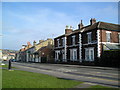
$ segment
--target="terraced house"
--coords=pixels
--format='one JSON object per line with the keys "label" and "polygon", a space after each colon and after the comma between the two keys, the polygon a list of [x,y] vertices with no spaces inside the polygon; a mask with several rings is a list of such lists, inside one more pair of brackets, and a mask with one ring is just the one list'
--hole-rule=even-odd
{"label": "terraced house", "polygon": [[[20,50],[16,55],[17,62],[18,61],[29,62],[51,62],[53,59],[53,40],[49,38],[46,40],[39,40],[39,43],[36,43],[36,41],[33,42],[33,45],[30,44],[30,42],[27,42],[27,45],[22,45],[22,49],[20,49]],[[44,61],[43,60],[44,57]]]}
{"label": "terraced house", "polygon": [[55,61],[68,62],[77,62],[81,63],[86,62],[94,63],[97,60],[103,55],[103,51],[106,50],[116,50],[120,49],[120,25],[116,24],[109,23],[98,21],[100,22],[96,22],[96,19],[94,18],[90,20],[90,24],[86,26],[83,25],[82,20],[81,21],[79,25],[78,23],[78,29],[74,30],[73,30],[71,26],[69,29],[67,25],[65,31],[65,34],[62,35],[55,38],[54,39],[55,48],[54,46],[55,55]]}

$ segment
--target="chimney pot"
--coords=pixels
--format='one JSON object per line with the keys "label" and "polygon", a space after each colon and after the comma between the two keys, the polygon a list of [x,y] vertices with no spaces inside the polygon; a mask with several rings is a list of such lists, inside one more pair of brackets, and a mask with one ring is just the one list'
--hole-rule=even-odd
{"label": "chimney pot", "polygon": [[41,43],[45,40],[39,40],[39,43]]}
{"label": "chimney pot", "polygon": [[83,28],[84,24],[83,26],[82,19],[79,25],[78,23],[78,29],[79,29]]}
{"label": "chimney pot", "polygon": [[66,25],[66,29],[70,28],[68,27],[70,26]]}
{"label": "chimney pot", "polygon": [[91,18],[90,23],[90,25],[94,25],[92,24],[96,23],[96,19],[95,18]]}
{"label": "chimney pot", "polygon": [[36,41],[34,39],[33,45],[35,46],[36,45]]}
{"label": "chimney pot", "polygon": [[68,34],[72,32],[73,30],[71,25],[69,29],[68,26],[67,26],[65,30],[65,34]]}

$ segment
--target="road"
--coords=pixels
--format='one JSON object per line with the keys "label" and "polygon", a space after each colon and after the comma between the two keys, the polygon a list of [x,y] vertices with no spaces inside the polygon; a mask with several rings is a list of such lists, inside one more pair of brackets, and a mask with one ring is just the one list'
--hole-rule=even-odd
{"label": "road", "polygon": [[13,66],[17,67],[22,70],[33,72],[46,74],[54,76],[61,78],[73,80],[83,81],[86,82],[97,85],[97,84],[100,85],[108,86],[112,87],[120,87],[120,86],[118,86],[119,80],[118,76],[118,72],[119,72],[117,68],[111,68],[103,67],[87,66],[77,65],[73,65],[57,64],[49,64],[33,63],[23,63],[13,62],[12,65]]}

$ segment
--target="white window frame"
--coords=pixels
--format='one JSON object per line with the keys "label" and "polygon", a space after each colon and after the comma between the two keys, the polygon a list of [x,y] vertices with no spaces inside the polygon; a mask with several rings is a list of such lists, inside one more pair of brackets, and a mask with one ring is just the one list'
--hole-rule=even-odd
{"label": "white window frame", "polygon": [[[77,61],[77,49],[70,49],[70,60],[73,61]],[[76,55],[76,59],[75,57]]]}
{"label": "white window frame", "polygon": [[75,45],[75,36],[76,35],[72,36],[72,45]]}
{"label": "white window frame", "polygon": [[[73,60],[76,61],[77,61],[77,49],[73,49]],[[76,55],[76,59],[75,57]]]}
{"label": "white window frame", "polygon": [[70,49],[70,59],[72,62],[73,58],[73,51],[74,50]]}
{"label": "white window frame", "polygon": [[[111,32],[110,31],[106,31],[106,42],[109,43],[111,42],[111,37]],[[109,37],[108,37],[107,33],[108,34],[110,35]],[[109,40],[107,39],[109,38]]]}
{"label": "white window frame", "polygon": [[[88,61],[94,61],[94,51],[94,47],[89,47],[91,48],[85,48],[85,60]],[[93,52],[93,53],[91,53],[91,49]],[[92,54],[93,57],[91,57]],[[87,56],[88,56],[88,57],[87,58]]]}
{"label": "white window frame", "polygon": [[62,50],[62,58],[64,61],[65,57],[65,52],[66,51]]}
{"label": "white window frame", "polygon": [[92,41],[92,32],[88,32],[90,33],[87,33],[87,39],[89,45]]}
{"label": "white window frame", "polygon": [[55,59],[58,60],[59,59],[59,55],[60,51],[55,51]]}
{"label": "white window frame", "polygon": [[62,46],[65,46],[65,38],[62,38]]}
{"label": "white window frame", "polygon": [[60,45],[60,41],[61,40],[57,39],[58,48]]}
{"label": "white window frame", "polygon": [[118,43],[120,43],[120,33],[118,33]]}

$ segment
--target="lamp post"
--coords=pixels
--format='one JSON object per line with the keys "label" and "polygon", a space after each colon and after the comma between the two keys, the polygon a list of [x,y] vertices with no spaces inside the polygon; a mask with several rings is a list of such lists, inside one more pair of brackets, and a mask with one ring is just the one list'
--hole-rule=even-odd
{"label": "lamp post", "polygon": [[11,58],[9,61],[8,70],[11,70]]}

